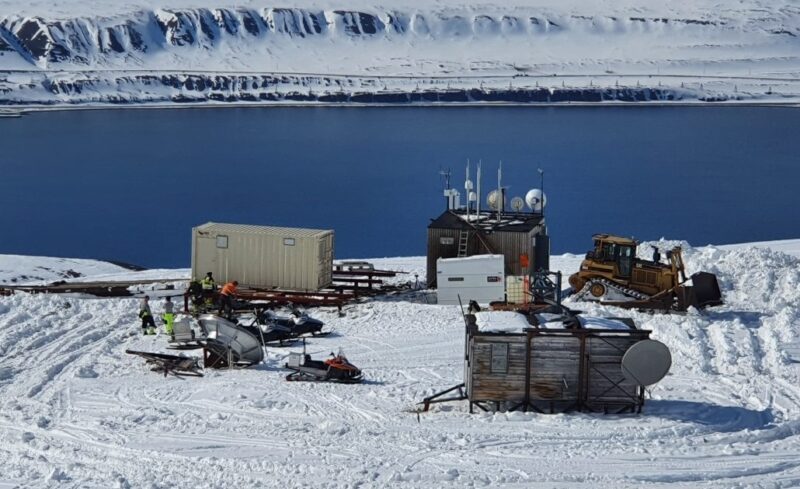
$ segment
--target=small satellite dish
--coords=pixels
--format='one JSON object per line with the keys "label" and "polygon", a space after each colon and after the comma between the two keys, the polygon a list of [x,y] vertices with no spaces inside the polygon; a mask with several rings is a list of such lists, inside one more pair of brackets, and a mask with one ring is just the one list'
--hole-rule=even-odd
{"label": "small satellite dish", "polygon": [[621,364],[622,373],[626,379],[636,383],[637,385],[646,386],[651,385],[656,383],[665,377],[671,367],[672,361],[671,355],[667,346],[659,341],[647,339],[637,342],[628,349],[623,356]]}
{"label": "small satellite dish", "polygon": [[516,196],[518,197],[514,197],[511,201],[511,206],[514,211],[519,212],[523,209],[524,205],[524,200],[520,197]]}
{"label": "small satellite dish", "polygon": [[477,194],[474,192],[469,192],[468,199],[470,202],[474,202],[477,201]]}

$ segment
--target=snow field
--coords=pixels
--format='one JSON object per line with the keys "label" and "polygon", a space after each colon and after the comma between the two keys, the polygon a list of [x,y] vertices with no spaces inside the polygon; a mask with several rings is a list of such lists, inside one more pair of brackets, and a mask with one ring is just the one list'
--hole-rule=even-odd
{"label": "snow field", "polygon": [[[267,361],[254,369],[206,372],[205,378],[183,380],[150,372],[141,359],[124,353],[125,349],[166,351],[166,338],[139,336],[136,299],[83,299],[21,294],[0,298],[0,456],[4,460],[0,486],[135,487],[230,487],[234,486],[327,487],[532,487],[674,487],[793,487],[800,484],[800,387],[796,349],[800,308],[800,259],[764,248],[684,247],[687,270],[717,273],[727,305],[684,315],[647,314],[588,304],[578,306],[589,315],[628,315],[670,347],[674,367],[664,381],[652,387],[642,415],[486,413],[467,414],[466,402],[437,405],[428,414],[411,413],[423,397],[463,381],[463,322],[457,307],[426,304],[422,293],[346,306],[343,318],[330,308],[311,311],[335,331],[331,336],[308,340],[307,350],[319,358],[341,347],[366,376],[364,385],[348,385],[284,382],[283,356],[302,347],[270,348]],[[424,280],[424,258],[375,260],[376,266],[417,272]],[[567,273],[575,270],[582,256],[553,256],[553,265]],[[14,271],[25,275],[36,262],[31,260]],[[14,260],[0,261],[11,270]],[[413,273],[397,279],[413,281]]]}
{"label": "snow field", "polygon": [[[546,2],[519,0],[514,3],[442,1],[382,2],[356,0],[280,5],[248,0],[236,2],[185,1],[118,3],[101,0],[86,1],[0,0],[0,90],[5,104],[51,105],[192,102],[199,103],[308,103],[313,98],[283,98],[288,93],[335,95],[361,93],[502,89],[592,90],[618,88],[663,90],[678,101],[716,100],[797,103],[800,83],[797,54],[800,43],[800,10],[794,3],[744,0],[730,6],[708,1]],[[638,100],[667,100],[640,93]]]}

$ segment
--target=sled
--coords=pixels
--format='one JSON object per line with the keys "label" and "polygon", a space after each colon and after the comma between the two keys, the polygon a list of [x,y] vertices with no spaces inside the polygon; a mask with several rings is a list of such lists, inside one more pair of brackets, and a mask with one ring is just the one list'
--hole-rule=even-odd
{"label": "sled", "polygon": [[177,377],[186,376],[203,377],[199,363],[199,359],[195,357],[190,357],[132,350],[126,350],[126,354],[136,355],[144,358],[147,364],[153,365],[151,371],[163,372],[165,377],[171,374]]}

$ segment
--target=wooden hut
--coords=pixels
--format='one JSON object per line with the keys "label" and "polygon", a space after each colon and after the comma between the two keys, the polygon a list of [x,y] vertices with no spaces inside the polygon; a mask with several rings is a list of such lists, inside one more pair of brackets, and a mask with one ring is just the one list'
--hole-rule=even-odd
{"label": "wooden hut", "polygon": [[541,213],[507,212],[501,213],[484,211],[468,213],[463,209],[448,209],[429,224],[427,236],[427,282],[429,287],[436,287],[437,275],[437,259],[489,254],[505,255],[505,271],[507,282],[527,278],[534,271],[549,268],[549,259],[550,247],[544,217]]}
{"label": "wooden hut", "polygon": [[565,328],[557,329],[544,329],[531,326],[517,332],[480,331],[476,324],[474,315],[468,315],[465,362],[464,396],[469,402],[471,413],[475,405],[484,410],[533,410],[539,412],[553,413],[573,410],[603,412],[640,412],[644,402],[644,388],[623,376],[621,365],[623,356],[632,345],[649,337],[650,331],[636,329],[629,320],[618,320],[627,322],[628,329]]}

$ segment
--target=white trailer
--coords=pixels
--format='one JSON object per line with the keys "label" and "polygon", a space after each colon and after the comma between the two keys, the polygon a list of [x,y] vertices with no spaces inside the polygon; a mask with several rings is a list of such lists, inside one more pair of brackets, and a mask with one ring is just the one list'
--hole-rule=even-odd
{"label": "white trailer", "polygon": [[332,230],[324,230],[213,223],[207,223],[192,229],[192,274],[195,279],[202,279],[207,272],[212,272],[217,283],[236,280],[244,287],[275,288],[303,291],[316,291],[331,285],[333,260],[334,234]]}
{"label": "white trailer", "polygon": [[459,304],[459,295],[465,307],[470,300],[475,300],[481,305],[488,305],[491,301],[505,301],[505,278],[504,255],[475,255],[470,257],[452,258],[439,258],[436,265],[438,289],[437,293],[438,303],[448,305]]}

